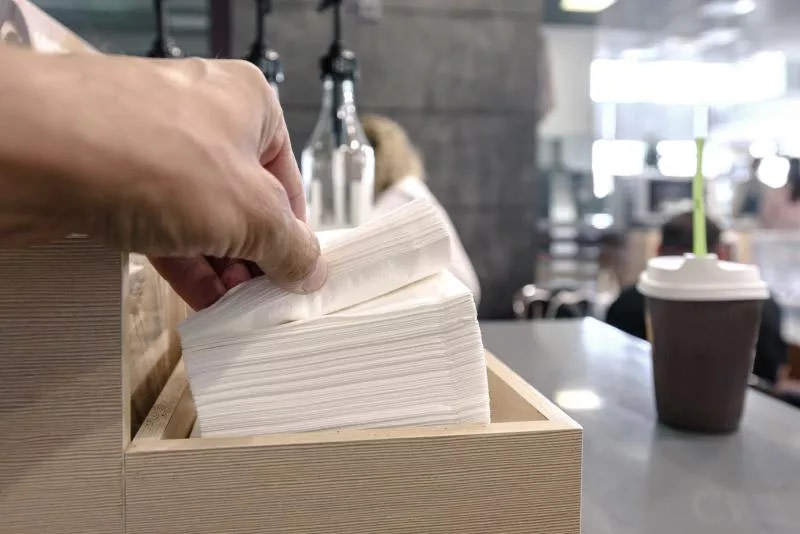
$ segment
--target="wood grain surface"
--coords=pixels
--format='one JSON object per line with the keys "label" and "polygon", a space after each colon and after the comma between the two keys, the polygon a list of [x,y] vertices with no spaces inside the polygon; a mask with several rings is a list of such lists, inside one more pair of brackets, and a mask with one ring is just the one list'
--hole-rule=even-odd
{"label": "wood grain surface", "polygon": [[189,435],[194,415],[186,403],[185,375],[180,364],[126,455],[126,533],[139,534],[180,531],[196,533],[406,533],[578,533],[580,529],[580,503],[582,436],[581,428],[494,357],[487,354],[494,423],[487,425],[350,430],[235,438],[157,439],[161,436]]}
{"label": "wood grain surface", "polygon": [[196,412],[189,388],[185,367],[181,358],[147,417],[136,434],[134,441],[157,439],[179,439],[188,437],[194,425],[196,417]]}
{"label": "wood grain surface", "polygon": [[131,254],[124,319],[126,323],[126,350],[124,354],[126,378],[130,394],[131,431],[135,434],[162,390],[180,358],[180,341],[175,327],[188,314],[188,309],[155,270],[145,257]]}
{"label": "wood grain surface", "polygon": [[122,305],[123,255],[84,240],[71,240],[51,245],[15,251],[0,251],[0,380],[0,532],[12,534],[111,533],[123,530],[122,467],[125,430],[122,397]]}
{"label": "wood grain surface", "polygon": [[128,454],[126,462],[126,533],[135,534],[172,532],[213,533],[394,533],[550,533],[578,534],[580,519],[581,430],[577,429],[525,432],[525,425],[505,424],[505,431],[498,432],[340,442],[176,450],[139,451]]}

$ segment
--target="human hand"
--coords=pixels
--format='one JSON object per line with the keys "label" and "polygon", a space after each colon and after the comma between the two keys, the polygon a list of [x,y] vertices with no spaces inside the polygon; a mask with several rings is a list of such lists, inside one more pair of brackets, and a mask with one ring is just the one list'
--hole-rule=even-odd
{"label": "human hand", "polygon": [[[207,133],[212,157],[219,162],[218,178],[232,188],[236,202],[229,208],[243,211],[245,227],[223,236],[224,226],[218,238],[209,236],[199,239],[208,243],[224,243],[226,239],[241,240],[222,248],[201,248],[202,256],[188,257],[155,257],[151,252],[151,263],[196,310],[214,302],[226,291],[247,280],[263,273],[276,282],[301,291],[313,291],[321,287],[326,275],[325,263],[319,258],[319,244],[306,225],[305,203],[300,173],[293,156],[287,130],[277,98],[260,72],[247,63],[227,61],[208,62],[200,87],[208,91],[198,103],[203,107],[220,113],[216,120],[201,125]],[[218,195],[210,195],[208,209],[214,211],[218,206]],[[196,68],[170,61],[163,67],[179,69]],[[186,213],[189,220],[206,218],[202,213]],[[223,140],[229,141],[223,152],[217,153]],[[231,175],[227,167],[231,166],[238,171]],[[200,233],[216,228],[200,227]],[[218,136],[220,131],[228,134],[221,140]],[[238,167],[238,159],[244,166]]]}
{"label": "human hand", "polygon": [[97,236],[120,249],[146,254],[165,279],[195,309],[207,307],[233,286],[263,272],[275,282],[295,291],[314,291],[322,285],[327,273],[316,238],[305,223],[305,207],[300,174],[292,154],[286,125],[277,99],[261,73],[249,63],[227,60],[159,60],[98,56],[38,56],[32,89],[44,85],[60,90],[31,96],[49,112],[23,122],[22,130],[48,147],[44,163],[49,179],[35,194],[27,190],[22,198],[44,196],[42,210],[14,226],[59,231],[74,231]]}

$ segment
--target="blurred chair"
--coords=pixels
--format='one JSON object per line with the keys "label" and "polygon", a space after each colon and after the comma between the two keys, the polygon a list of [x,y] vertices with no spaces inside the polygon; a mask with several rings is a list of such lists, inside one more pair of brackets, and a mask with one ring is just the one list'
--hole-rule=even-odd
{"label": "blurred chair", "polygon": [[517,320],[538,319],[543,318],[548,303],[551,297],[550,291],[536,286],[532,284],[524,285],[514,296],[512,304],[514,315]]}
{"label": "blurred chair", "polygon": [[562,318],[566,317],[571,318],[586,317],[589,304],[589,300],[585,294],[579,290],[562,290],[554,293],[551,297],[546,309],[545,318],[550,319]]}
{"label": "blurred chair", "polygon": [[529,283],[516,292],[513,298],[512,307],[516,320],[575,318],[587,316],[591,302],[587,295],[580,289],[575,290],[562,288],[552,290],[538,287]]}

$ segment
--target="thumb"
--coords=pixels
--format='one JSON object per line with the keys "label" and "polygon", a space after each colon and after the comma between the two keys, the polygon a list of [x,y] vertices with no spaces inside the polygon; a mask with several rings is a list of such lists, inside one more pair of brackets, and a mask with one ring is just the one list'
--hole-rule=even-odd
{"label": "thumb", "polygon": [[275,217],[269,217],[264,223],[270,226],[263,228],[256,235],[266,238],[254,254],[247,254],[248,258],[255,262],[270,280],[289,291],[301,293],[309,293],[318,290],[324,283],[327,277],[327,265],[320,252],[320,246],[317,238],[306,223],[296,218],[292,212],[287,197],[284,210]]}

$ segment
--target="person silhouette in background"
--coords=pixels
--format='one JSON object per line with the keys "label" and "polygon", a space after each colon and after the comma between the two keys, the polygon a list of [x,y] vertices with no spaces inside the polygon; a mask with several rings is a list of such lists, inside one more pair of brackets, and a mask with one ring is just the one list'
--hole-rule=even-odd
{"label": "person silhouette in background", "polygon": [[481,293],[479,281],[468,255],[449,216],[425,183],[425,172],[422,158],[409,139],[404,129],[396,122],[386,117],[368,114],[360,118],[367,137],[375,152],[375,186],[376,202],[371,216],[375,217],[413,200],[426,199],[441,213],[447,225],[450,236],[451,260],[449,270],[472,291],[476,306],[479,302]]}
{"label": "person silhouette in background", "polygon": [[[780,334],[781,322],[781,309],[771,297],[764,302],[758,336],[753,372],[757,376],[771,384],[775,384],[779,369],[787,363],[787,346]],[[609,308],[606,318],[607,323],[631,335],[647,340],[645,321],[645,298],[634,285],[622,290],[618,298]],[[692,251],[693,231],[692,212],[687,212],[672,218],[663,225],[660,245],[658,251],[659,256],[675,255],[679,256]],[[712,220],[706,218],[709,251],[723,260],[729,260],[728,250],[722,246],[720,239],[721,230]]]}
{"label": "person silhouette in background", "polygon": [[732,211],[735,218],[740,219],[745,219],[749,218],[756,219],[760,216],[760,211],[765,189],[768,187],[758,179],[758,169],[762,161],[762,158],[753,158],[750,163],[748,179],[735,188]]}
{"label": "person silhouette in background", "polygon": [[790,158],[787,182],[784,186],[777,188],[766,187],[760,207],[760,217],[762,226],[767,229],[800,230],[800,158]]}

